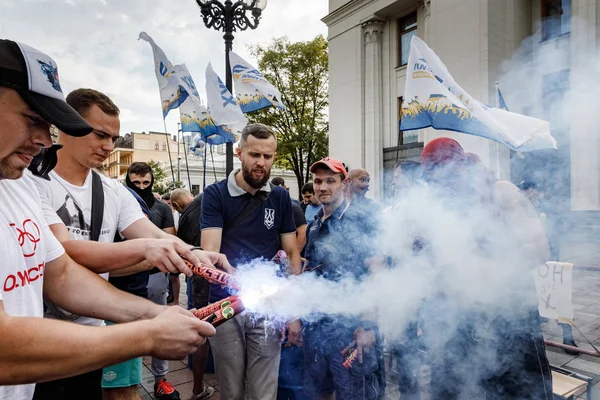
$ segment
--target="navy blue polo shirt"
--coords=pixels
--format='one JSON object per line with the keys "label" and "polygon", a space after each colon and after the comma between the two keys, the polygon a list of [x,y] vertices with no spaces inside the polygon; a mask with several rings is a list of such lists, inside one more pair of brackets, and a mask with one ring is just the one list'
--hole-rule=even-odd
{"label": "navy blue polo shirt", "polygon": [[[260,191],[270,192],[268,198],[243,221],[233,228],[226,227],[241,212],[253,196],[237,185],[234,177],[239,170],[232,171],[228,178],[207,187],[203,192],[202,209],[200,224],[202,231],[213,228],[223,229],[220,252],[226,255],[230,263],[235,267],[259,258],[270,259],[281,249],[280,240],[280,234],[295,234],[296,230],[289,193],[284,188],[276,186],[272,187],[267,183]],[[229,296],[229,292],[218,285],[211,285],[209,301],[213,302]]]}
{"label": "navy blue polo shirt", "polygon": [[330,280],[338,280],[345,276],[349,276],[358,279],[369,272],[365,260],[374,254],[374,240],[377,232],[375,218],[357,207],[351,207],[347,200],[345,200],[326,220],[322,221],[323,211],[322,207],[308,227],[307,242],[305,249],[305,257],[308,261],[306,272],[312,271],[318,275]]}

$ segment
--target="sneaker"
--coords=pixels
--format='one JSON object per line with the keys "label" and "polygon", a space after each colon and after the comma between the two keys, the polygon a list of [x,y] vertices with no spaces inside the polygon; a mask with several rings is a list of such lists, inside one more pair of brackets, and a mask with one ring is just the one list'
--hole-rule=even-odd
{"label": "sneaker", "polygon": [[206,400],[208,399],[214,394],[215,390],[213,387],[209,386],[205,386],[203,392],[197,395],[193,395],[187,400]]}
{"label": "sneaker", "polygon": [[[575,339],[563,339],[563,344],[568,345],[574,347],[578,347],[574,340]],[[579,355],[580,353],[576,351],[564,349],[565,352],[570,355]]]}
{"label": "sneaker", "polygon": [[179,391],[175,390],[171,383],[164,379],[155,383],[154,388],[154,395],[156,399],[165,400],[180,400]]}

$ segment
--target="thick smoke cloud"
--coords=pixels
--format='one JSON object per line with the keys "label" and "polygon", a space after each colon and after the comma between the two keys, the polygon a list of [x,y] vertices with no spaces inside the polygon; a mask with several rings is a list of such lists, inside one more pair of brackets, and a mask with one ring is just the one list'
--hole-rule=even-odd
{"label": "thick smoke cloud", "polygon": [[[537,298],[531,271],[549,259],[529,223],[537,218],[536,211],[515,186],[507,182],[496,183],[485,173],[468,169],[457,170],[454,165],[441,173],[451,179],[431,184],[421,182],[392,198],[383,199],[383,204],[395,204],[380,216],[374,211],[370,217],[379,219],[380,233],[364,243],[377,255],[370,260],[371,274],[359,281],[349,274],[338,282],[331,282],[309,273],[283,278],[275,265],[267,261],[257,261],[238,270],[237,278],[243,289],[241,296],[248,310],[269,317],[275,326],[282,326],[286,320],[300,318],[308,322],[317,321],[324,314],[342,317],[357,317],[376,320],[390,347],[407,341],[406,331],[418,323],[421,330],[420,341],[427,354],[424,361],[432,365],[432,381],[444,387],[441,392],[431,391],[435,398],[481,398],[481,392],[500,394],[499,398],[544,398],[545,394],[530,395],[525,387],[547,387],[549,380],[537,310]],[[507,74],[501,79],[503,93],[511,110],[542,118],[548,115],[545,105],[548,100],[538,96],[544,91],[542,79],[531,79],[548,73],[547,65],[564,63],[564,49],[536,49],[536,35],[526,41],[505,69]],[[548,152],[540,155],[525,154],[527,164],[523,170],[533,178],[551,176],[559,194],[570,186],[564,175],[556,174],[552,167],[566,168],[564,154]],[[596,112],[581,104],[595,104],[585,96],[594,96],[595,91],[580,91],[580,82],[574,79],[570,92],[565,93],[551,123],[562,126],[574,117],[581,118]],[[361,226],[348,230],[347,235],[361,235]],[[442,391],[450,387],[455,391],[450,397]],[[424,360],[417,353],[414,360],[417,364]],[[558,160],[553,166],[548,164],[549,159]],[[509,392],[518,386],[522,392]]]}

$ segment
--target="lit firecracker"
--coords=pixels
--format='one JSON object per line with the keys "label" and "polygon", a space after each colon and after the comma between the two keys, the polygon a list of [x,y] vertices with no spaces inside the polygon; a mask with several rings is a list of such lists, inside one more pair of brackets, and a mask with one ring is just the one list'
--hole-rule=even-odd
{"label": "lit firecracker", "polygon": [[340,352],[344,358],[344,362],[342,363],[343,367],[347,369],[351,368],[352,365],[354,361],[358,356],[357,342],[355,341],[354,341],[344,349]]}
{"label": "lit firecracker", "polygon": [[238,296],[230,296],[220,301],[212,304],[211,304],[203,308],[194,311],[194,315],[201,320],[209,323],[216,327],[222,324],[228,320],[241,313],[246,309]]}
{"label": "lit firecracker", "polygon": [[193,273],[202,277],[211,283],[227,286],[235,290],[240,291],[241,287],[237,283],[232,275],[222,271],[202,265],[198,267],[194,266],[186,260],[184,260],[187,265]]}

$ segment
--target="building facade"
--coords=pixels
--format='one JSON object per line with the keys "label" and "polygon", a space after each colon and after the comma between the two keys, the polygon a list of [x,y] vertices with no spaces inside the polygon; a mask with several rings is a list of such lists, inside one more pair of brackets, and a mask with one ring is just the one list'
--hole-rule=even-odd
{"label": "building facade", "polygon": [[[566,209],[573,211],[600,210],[600,175],[596,88],[600,88],[599,79],[598,45],[600,38],[600,0],[329,0],[329,14],[322,19],[328,26],[329,54],[330,154],[351,166],[366,168],[372,175],[371,197],[383,199],[389,189],[390,169],[401,159],[418,159],[424,144],[436,137],[447,136],[457,139],[467,151],[478,154],[487,167],[495,171],[498,177],[516,182],[526,179],[535,180]],[[435,51],[454,78],[464,89],[481,102],[496,106],[497,81],[510,111],[550,120],[552,133],[559,143],[559,150],[519,154],[488,140],[463,134],[429,129],[401,133],[399,127],[410,41],[417,34]]]}

